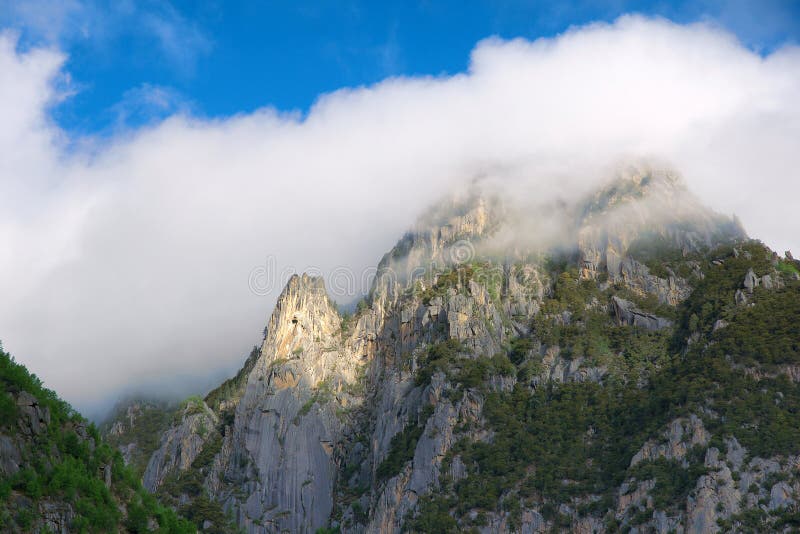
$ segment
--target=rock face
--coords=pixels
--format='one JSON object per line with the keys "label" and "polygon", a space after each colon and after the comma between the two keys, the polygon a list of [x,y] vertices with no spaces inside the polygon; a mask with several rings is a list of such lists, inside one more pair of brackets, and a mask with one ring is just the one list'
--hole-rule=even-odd
{"label": "rock face", "polygon": [[[724,439],[724,449],[708,447],[703,458],[705,473],[698,478],[685,503],[685,510],[672,516],[653,510],[652,494],[655,487],[655,480],[636,481],[628,480],[621,486],[617,517],[626,523],[642,508],[652,510],[650,518],[632,529],[638,532],[681,532],[699,534],[732,530],[737,532],[742,525],[730,519],[746,509],[758,512],[782,511],[795,504],[800,486],[797,482],[790,483],[782,479],[794,480],[792,471],[800,460],[795,456],[765,459],[757,457],[748,459],[748,453],[734,438]],[[632,461],[633,465],[662,458],[686,463],[687,453],[694,448],[706,448],[711,436],[699,418],[693,415],[689,418],[674,420],[662,436],[663,441],[653,440],[645,444]]]}
{"label": "rock face", "polygon": [[[305,275],[292,277],[278,300],[259,351],[240,375],[241,390],[230,400],[205,404],[197,414],[183,417],[166,433],[145,474],[146,485],[156,489],[169,473],[188,470],[205,443],[197,431],[201,423],[224,428],[222,443],[202,481],[210,496],[224,506],[246,532],[312,532],[328,525],[344,532],[400,532],[419,509],[419,502],[468,476],[459,442],[490,443],[494,436],[485,423],[486,398],[522,388],[529,392],[567,382],[603,383],[621,366],[619,355],[562,343],[544,333],[548,328],[561,332],[585,331],[587,317],[597,316],[626,332],[653,332],[673,328],[673,322],[647,311],[613,292],[623,291],[673,307],[691,294],[690,276],[700,280],[703,272],[688,257],[715,245],[745,237],[737,223],[703,210],[672,173],[647,172],[629,173],[576,209],[575,244],[567,255],[578,260],[573,292],[590,286],[595,293],[578,312],[552,306],[566,299],[543,251],[515,250],[502,257],[488,255],[483,244],[503,229],[504,213],[501,202],[470,195],[448,204],[444,212],[426,215],[382,260],[369,295],[351,318],[342,316],[327,295],[322,280]],[[485,532],[542,532],[560,528],[565,517],[574,532],[599,532],[609,517],[639,533],[646,527],[659,532],[705,532],[739,512],[742,490],[720,490],[721,485],[734,486],[734,476],[758,478],[732,441],[723,462],[699,416],[677,418],[630,457],[630,469],[661,459],[688,465],[687,455],[697,447],[707,449],[704,463],[710,470],[699,479],[681,514],[654,508],[657,482],[631,478],[622,483],[606,518],[584,513],[594,505],[591,496],[550,510],[541,503],[517,505],[519,513],[470,509],[462,526]],[[484,391],[457,382],[443,365],[421,380],[419,371],[429,364],[431,348],[454,340],[477,370],[495,355],[512,358],[518,366],[513,373],[496,370],[483,376]],[[688,269],[680,276],[669,266],[656,265],[640,245],[643,239],[654,241]],[[764,489],[775,508],[795,502],[795,488],[790,485]],[[215,416],[222,408],[233,410],[231,420]]]}
{"label": "rock face", "polygon": [[20,391],[16,398],[16,403],[22,417],[19,420],[20,429],[25,435],[32,436],[40,434],[46,431],[47,427],[50,423],[50,414],[48,409],[40,407],[37,401],[32,395],[24,391]]}
{"label": "rock face", "polygon": [[140,475],[144,473],[152,455],[161,445],[163,435],[170,427],[174,418],[178,415],[179,407],[169,402],[136,398],[130,398],[119,403],[113,412],[109,420],[101,425],[100,430],[106,441],[120,451],[126,465],[130,466]]}
{"label": "rock face", "polygon": [[709,248],[727,239],[744,239],[746,235],[736,220],[728,220],[706,209],[689,193],[680,177],[671,171],[658,171],[633,166],[608,186],[597,193],[586,203],[580,218],[578,234],[578,243],[582,276],[593,279],[602,274],[607,274],[609,282],[623,282],[638,293],[652,293],[663,303],[676,304],[688,296],[690,288],[685,280],[668,271],[666,278],[653,275],[647,267],[629,255],[629,249],[642,240],[653,246],[678,249],[683,255]]}
{"label": "rock face", "polygon": [[21,444],[18,440],[8,436],[0,435],[0,474],[7,476],[13,475],[19,471],[22,461]]}
{"label": "rock face", "polygon": [[613,313],[619,324],[640,327],[649,330],[659,330],[670,327],[672,325],[671,321],[640,310],[631,302],[613,295],[611,299]]}
{"label": "rock face", "polygon": [[244,496],[235,486],[222,483],[215,488],[216,495],[234,510],[239,522],[248,532],[281,531],[309,532],[326,525],[333,508],[333,491],[336,468],[333,453],[342,436],[342,424],[336,410],[347,410],[353,401],[345,389],[357,381],[364,356],[341,347],[342,318],[328,297],[321,279],[304,275],[292,277],[279,300],[270,321],[259,359],[248,377],[246,390],[236,411],[234,426],[223,447],[226,454],[217,467],[217,473],[224,480],[236,481],[245,489]]}
{"label": "rock face", "polygon": [[149,491],[154,492],[159,488],[169,474],[189,469],[218,422],[216,414],[201,400],[195,400],[187,403],[180,414],[180,423],[172,427],[164,434],[159,447],[151,456],[143,476],[143,484]]}
{"label": "rock face", "polygon": [[662,458],[669,460],[683,460],[691,447],[707,445],[711,436],[704,426],[701,419],[693,414],[688,419],[677,419],[671,422],[668,429],[662,435],[663,440],[652,440],[646,443],[634,456],[630,462],[633,467],[643,461],[650,461]]}

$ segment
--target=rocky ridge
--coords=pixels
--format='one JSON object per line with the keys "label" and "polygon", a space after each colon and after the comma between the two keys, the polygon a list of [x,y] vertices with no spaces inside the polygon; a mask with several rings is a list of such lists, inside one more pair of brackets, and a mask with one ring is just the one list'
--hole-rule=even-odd
{"label": "rocky ridge", "polygon": [[[469,527],[481,532],[566,530],[593,532],[608,530],[706,532],[734,526],[744,511],[765,506],[769,512],[793,506],[796,493],[791,456],[746,457],[738,440],[707,430],[703,419],[715,418],[713,410],[665,421],[628,453],[620,472],[626,474],[613,488],[600,485],[566,499],[525,487],[526,473],[514,473],[493,505],[465,503],[481,460],[475,451],[498,446],[501,431],[493,425],[497,403],[521,395],[535,399],[563,383],[565,390],[600,395],[615,386],[644,396],[660,369],[670,366],[669,336],[705,351],[700,326],[689,325],[690,296],[716,267],[705,256],[727,245],[737,261],[744,258],[746,237],[737,223],[702,208],[673,173],[637,170],[624,175],[575,209],[574,247],[565,251],[517,251],[505,258],[484,254],[481,243],[504,226],[501,202],[471,195],[424,219],[383,258],[368,298],[352,317],[342,315],[328,297],[321,278],[294,276],[278,300],[260,350],[247,371],[231,420],[223,421],[204,403],[200,414],[186,415],[165,435],[144,476],[150,483],[189,469],[211,438],[198,436],[196,418],[204,416],[220,438],[201,480],[209,498],[221,504],[247,532],[308,532],[330,527],[346,532],[446,531]],[[785,287],[788,265],[773,257],[751,276],[749,271],[738,290],[756,302],[762,292]],[[662,462],[676,462],[685,478],[664,498]],[[767,465],[788,479],[778,482],[756,473]],[[583,430],[585,437],[598,432],[596,423]]]}

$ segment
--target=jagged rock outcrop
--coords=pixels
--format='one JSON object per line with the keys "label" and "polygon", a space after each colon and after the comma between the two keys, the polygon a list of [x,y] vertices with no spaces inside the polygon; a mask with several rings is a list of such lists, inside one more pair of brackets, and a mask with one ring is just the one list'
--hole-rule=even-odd
{"label": "jagged rock outcrop", "polygon": [[169,475],[189,469],[194,461],[213,432],[218,420],[216,414],[200,399],[189,401],[179,413],[180,420],[178,424],[171,427],[162,437],[159,448],[152,454],[143,475],[143,484],[150,492],[155,492]]}
{"label": "jagged rock outcrop", "polygon": [[277,531],[311,532],[327,524],[333,508],[333,491],[336,472],[333,450],[342,437],[343,425],[338,410],[349,410],[354,399],[346,390],[357,381],[365,356],[343,347],[341,338],[342,318],[328,297],[321,279],[305,275],[292,277],[276,305],[261,350],[261,354],[247,380],[247,386],[237,409],[232,430],[226,437],[223,449],[225,457],[215,466],[217,477],[237,484],[221,484],[215,488],[216,496],[234,511],[239,522],[248,532]]}
{"label": "jagged rock outcrop", "polygon": [[19,422],[19,428],[26,436],[33,436],[45,432],[50,422],[50,413],[48,408],[40,406],[38,402],[34,396],[24,391],[20,391],[16,396],[16,404],[21,415]]}
{"label": "jagged rock outcrop", "polygon": [[[684,302],[703,275],[700,261],[690,257],[718,244],[745,237],[737,223],[702,209],[674,174],[635,169],[577,209],[570,260],[581,275],[553,268],[550,260],[564,256],[563,251],[517,250],[499,257],[484,243],[502,230],[506,214],[499,199],[468,195],[423,218],[382,260],[369,295],[351,318],[342,316],[327,295],[321,278],[294,275],[277,301],[261,347],[234,382],[235,395],[214,403],[211,412],[231,415],[210,420],[224,437],[208,471],[203,471],[204,486],[247,532],[311,532],[328,525],[346,532],[401,532],[419,510],[419,503],[438,492],[449,492],[475,468],[464,463],[458,443],[492,443],[494,436],[483,410],[492,395],[542,391],[560,384],[621,382],[643,388],[642,370],[658,368],[646,345],[627,362],[624,346],[611,350],[609,343],[570,343],[590,331],[594,319],[621,337],[672,329],[675,323],[634,305],[649,298],[667,307]],[[745,494],[720,490],[736,476],[756,480],[731,444],[725,462],[710,444],[711,436],[699,416],[689,415],[672,421],[664,430],[625,457],[629,469],[661,459],[689,466],[688,451],[703,448],[708,472],[699,478],[682,511],[656,508],[657,482],[629,477],[616,492],[607,514],[590,512],[602,496],[589,493],[555,505],[527,487],[528,501],[516,497],[519,487],[506,488],[517,502],[518,511],[469,509],[457,525],[485,532],[544,532],[567,524],[578,532],[603,532],[609,519],[637,530],[643,525],[660,532],[707,531],[744,509],[735,498]],[[166,473],[188,468],[204,443],[186,442],[197,428],[184,417],[166,436],[145,477],[153,488]],[[464,353],[438,366],[430,366],[431,348],[453,339]],[[788,484],[767,490],[776,507],[794,502],[796,491]],[[670,259],[661,266],[640,242],[652,239]],[[480,377],[481,389],[456,373],[469,360]],[[497,355],[498,366],[514,357],[513,373],[491,368]],[[558,287],[558,272],[568,277],[572,287]],[[758,279],[763,287],[777,282],[766,275]],[[422,368],[431,372],[425,380],[419,379]],[[588,448],[594,428],[586,429]]]}
{"label": "jagged rock outcrop", "polygon": [[684,255],[710,248],[732,239],[742,239],[746,236],[738,221],[724,218],[703,207],[688,191],[680,176],[671,171],[634,166],[627,169],[609,185],[594,195],[586,204],[579,218],[578,245],[583,277],[595,279],[601,274],[607,275],[609,282],[623,282],[637,292],[655,294],[662,303],[676,304],[688,296],[690,289],[687,281],[669,272],[666,278],[652,275],[647,267],[629,256],[630,248],[642,239],[651,248],[675,249]]}
{"label": "jagged rock outcrop", "polygon": [[[653,493],[656,485],[656,480],[626,480],[620,488],[616,516],[634,532],[683,533],[702,534],[712,532],[740,531],[742,514],[779,514],[795,506],[800,489],[800,483],[793,471],[800,461],[796,456],[768,458],[751,457],[735,438],[724,439],[724,449],[708,446],[712,437],[698,416],[673,420],[662,434],[661,440],[650,440],[637,453],[631,461],[632,466],[654,461],[660,458],[677,461],[687,467],[687,454],[693,450],[705,450],[701,460],[703,470],[686,499],[685,505],[676,510],[659,510],[654,505]],[[641,510],[647,510],[647,522],[632,525],[631,521]]]}
{"label": "jagged rock outcrop", "polygon": [[631,460],[631,467],[641,462],[655,460],[659,458],[670,460],[684,460],[687,453],[692,447],[707,445],[711,436],[704,426],[700,418],[693,414],[686,419],[677,419],[671,422],[668,429],[662,435],[663,441],[652,440],[647,442],[634,456]]}
{"label": "jagged rock outcrop", "polygon": [[631,302],[613,295],[611,301],[613,312],[618,324],[639,327],[649,330],[660,330],[671,326],[672,322],[667,319],[659,317],[653,314],[645,312],[639,309]]}

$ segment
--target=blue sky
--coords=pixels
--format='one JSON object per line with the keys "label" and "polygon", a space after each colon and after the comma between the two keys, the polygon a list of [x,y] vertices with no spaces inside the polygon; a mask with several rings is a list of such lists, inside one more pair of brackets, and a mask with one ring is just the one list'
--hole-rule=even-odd
{"label": "blue sky", "polygon": [[224,2],[112,2],[71,0],[20,2],[0,0],[0,25],[20,32],[20,49],[44,44],[60,48],[67,56],[63,86],[71,94],[52,110],[55,120],[63,129],[78,135],[103,133],[138,125],[180,110],[204,117],[228,116],[270,105],[284,111],[308,109],[319,95],[343,87],[373,84],[389,76],[450,74],[466,70],[470,52],[478,41],[489,36],[536,38],[556,35],[573,26],[595,21],[614,21],[620,14],[634,12],[665,17],[676,22],[711,21],[733,32],[749,47],[764,54],[784,42],[797,42],[800,35],[800,2],[793,0],[676,1],[526,2],[520,1],[366,2],[350,1],[294,2],[258,1]]}

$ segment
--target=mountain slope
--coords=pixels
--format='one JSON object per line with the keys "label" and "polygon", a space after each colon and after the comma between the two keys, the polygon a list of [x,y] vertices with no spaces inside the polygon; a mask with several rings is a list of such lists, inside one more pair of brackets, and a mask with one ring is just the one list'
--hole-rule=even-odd
{"label": "mountain slope", "polygon": [[[247,532],[338,530],[345,532],[556,531],[685,531],[788,529],[797,524],[800,393],[798,363],[799,265],[748,239],[737,222],[701,207],[674,173],[633,166],[591,197],[556,207],[564,216],[558,246],[525,236],[537,214],[518,209],[501,197],[468,193],[430,212],[382,259],[371,292],[353,316],[342,316],[329,300],[321,280],[303,275],[291,279],[272,314],[262,346],[227,389],[234,392],[225,404],[212,396],[184,410],[151,458],[144,478],[156,490],[172,477],[194,479],[202,488],[194,490],[231,513]],[[190,492],[176,492],[178,502],[193,498]]]}
{"label": "mountain slope", "polygon": [[0,348],[0,486],[0,529],[4,532],[106,532],[118,531],[139,532],[189,533],[197,531],[193,525],[156,501],[154,497],[144,490],[133,472],[125,466],[121,455],[101,439],[97,430],[51,391],[43,387],[39,380]]}

